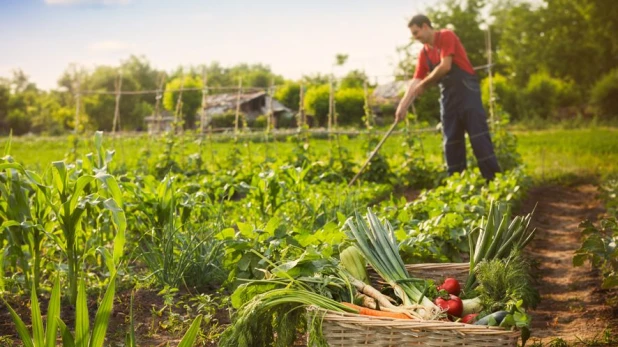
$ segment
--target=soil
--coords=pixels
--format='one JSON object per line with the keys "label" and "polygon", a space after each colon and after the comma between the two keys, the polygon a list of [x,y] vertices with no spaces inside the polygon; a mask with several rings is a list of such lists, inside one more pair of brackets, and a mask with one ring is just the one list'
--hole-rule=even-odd
{"label": "soil", "polygon": [[550,343],[559,338],[572,344],[590,344],[595,341],[603,342],[606,333],[611,332],[611,337],[614,342],[608,345],[618,345],[618,304],[617,306],[618,290],[609,291],[600,289],[601,279],[599,272],[587,264],[581,267],[573,267],[572,263],[573,253],[581,246],[581,233],[578,225],[585,219],[595,221],[604,214],[602,202],[597,198],[597,188],[586,183],[571,187],[557,186],[548,186],[533,188],[523,202],[520,212],[529,214],[538,202],[532,224],[538,229],[534,241],[529,245],[527,251],[532,258],[538,261],[538,267],[535,272],[538,277],[538,289],[542,297],[540,305],[532,313],[532,341]]}

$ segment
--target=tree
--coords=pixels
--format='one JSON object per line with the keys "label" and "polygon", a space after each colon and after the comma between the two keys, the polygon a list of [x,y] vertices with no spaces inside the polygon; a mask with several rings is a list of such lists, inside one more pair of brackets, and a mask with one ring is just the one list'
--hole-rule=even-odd
{"label": "tree", "polygon": [[[188,75],[183,77],[184,83],[180,77],[175,78],[168,83],[167,83],[165,88],[166,92],[163,98],[163,104],[165,108],[173,113],[176,111],[180,86],[184,89],[203,89],[203,83],[201,77]],[[184,128],[192,129],[195,125],[196,114],[201,105],[202,99],[202,94],[200,90],[193,90],[191,91],[183,91],[182,94],[181,118],[184,122]]]}
{"label": "tree", "polygon": [[304,85],[311,86],[317,86],[330,83],[330,79],[329,75],[319,74],[321,73],[314,73],[316,74],[307,75],[303,75],[301,79]]}
{"label": "tree", "polygon": [[7,129],[6,123],[5,123],[8,116],[9,110],[10,89],[8,81],[4,81],[0,80],[0,129]]}
{"label": "tree", "polygon": [[121,62],[119,69],[125,75],[130,76],[141,90],[156,90],[158,87],[161,71],[155,69],[151,67],[150,63],[145,56],[138,56],[132,55],[126,60]]}
{"label": "tree", "polygon": [[[116,98],[114,94],[89,94],[82,97],[85,112],[88,116],[90,122],[96,130],[111,131],[115,114],[115,110]],[[107,66],[99,66],[94,71],[86,80],[85,89],[97,92],[107,92],[114,93],[116,89],[116,81],[119,75],[118,68]],[[139,96],[129,95],[122,95],[120,101],[119,110],[121,117],[120,126],[124,129],[134,130],[142,121],[142,119],[132,119],[134,109],[137,101],[139,102]],[[139,86],[132,76],[126,74],[122,74],[122,90],[138,90]]]}
{"label": "tree", "polygon": [[428,11],[428,16],[432,21],[434,28],[452,28],[460,39],[466,50],[469,59],[473,66],[486,64],[486,47],[485,32],[480,28],[483,21],[481,17],[481,10],[485,4],[484,0],[468,0],[463,2],[458,0],[444,0],[440,6]]}
{"label": "tree", "polygon": [[368,77],[364,71],[356,70],[352,70],[345,75],[340,82],[339,87],[343,89],[346,88],[364,88],[365,81],[367,81],[370,88],[374,86],[369,83]]}
{"label": "tree", "polygon": [[298,110],[300,101],[300,84],[295,82],[288,81],[280,87],[275,90],[274,98],[281,102],[285,106],[293,110]]}
{"label": "tree", "polygon": [[304,106],[308,113],[314,115],[314,116],[319,125],[325,125],[327,121],[329,110],[329,103],[330,87],[327,83],[322,85],[318,86],[309,87],[304,97]]}

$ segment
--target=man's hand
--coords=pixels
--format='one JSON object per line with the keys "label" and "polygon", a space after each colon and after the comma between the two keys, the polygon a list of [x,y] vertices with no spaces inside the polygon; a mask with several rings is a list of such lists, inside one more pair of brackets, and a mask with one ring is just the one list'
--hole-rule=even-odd
{"label": "man's hand", "polygon": [[396,123],[402,120],[404,120],[407,115],[407,111],[410,103],[414,101],[415,97],[413,96],[416,91],[417,84],[418,84],[422,81],[419,79],[413,79],[409,85],[404,96],[401,100],[395,113],[395,121]]}
{"label": "man's hand", "polygon": [[395,122],[399,122],[403,120],[404,120],[407,115],[407,107],[401,107],[404,106],[400,103],[396,111],[395,116]]}

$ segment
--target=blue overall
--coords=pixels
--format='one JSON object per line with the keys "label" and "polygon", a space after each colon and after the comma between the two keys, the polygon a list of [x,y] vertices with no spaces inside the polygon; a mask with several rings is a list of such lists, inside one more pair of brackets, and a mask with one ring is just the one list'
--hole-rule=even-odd
{"label": "blue overall", "polygon": [[[480,170],[484,178],[490,180],[494,178],[496,173],[501,171],[495,155],[490,135],[485,112],[482,104],[479,83],[477,77],[466,72],[453,63],[449,72],[439,82],[441,94],[441,118],[443,133],[443,144],[449,175],[467,169],[465,138],[465,132],[468,132],[469,139]],[[430,72],[435,68],[425,49],[423,49]]]}

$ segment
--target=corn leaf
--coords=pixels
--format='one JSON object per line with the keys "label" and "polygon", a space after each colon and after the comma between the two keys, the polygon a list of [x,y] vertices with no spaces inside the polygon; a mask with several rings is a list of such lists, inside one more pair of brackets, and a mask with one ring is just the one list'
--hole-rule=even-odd
{"label": "corn leaf", "polygon": [[23,343],[24,347],[34,347],[34,345],[31,336],[22,320],[7,302],[3,300],[6,307],[8,308],[14,323],[15,323],[16,329]]}
{"label": "corn leaf", "polygon": [[59,276],[56,276],[52,290],[51,296],[50,300],[48,304],[47,319],[46,334],[46,347],[52,347],[56,346],[56,338],[58,325],[57,321],[60,316],[60,281]]}
{"label": "corn leaf", "polygon": [[89,347],[99,347],[103,346],[108,325],[113,306],[113,302],[115,291],[115,275],[110,278],[110,282],[98,309],[95,318],[93,332],[90,340]]}
{"label": "corn leaf", "polygon": [[183,337],[183,338],[179,344],[178,347],[191,347],[193,346],[198,334],[202,318],[202,315],[198,315],[192,324]]}
{"label": "corn leaf", "polygon": [[80,276],[76,305],[75,335],[75,343],[77,347],[88,347],[89,333],[89,320],[87,302],[84,281]]}
{"label": "corn leaf", "polygon": [[75,343],[73,335],[71,333],[64,322],[58,317],[56,320],[61,332],[62,339],[63,343],[63,347],[75,347]]}
{"label": "corn leaf", "polygon": [[43,324],[38,300],[35,288],[33,288],[31,292],[31,306],[32,332],[33,341],[36,347],[44,346],[44,337],[45,339]]}

